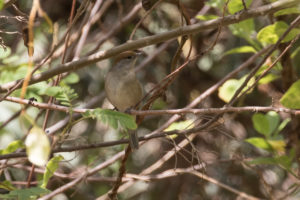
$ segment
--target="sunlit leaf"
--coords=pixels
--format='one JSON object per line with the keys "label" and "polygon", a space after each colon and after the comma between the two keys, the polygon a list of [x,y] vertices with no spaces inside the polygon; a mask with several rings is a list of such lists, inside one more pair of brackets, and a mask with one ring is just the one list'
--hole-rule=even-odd
{"label": "sunlit leaf", "polygon": [[48,161],[50,153],[50,143],[48,138],[44,131],[40,128],[35,126],[30,131],[25,140],[26,152],[28,156],[29,161],[34,164],[38,166],[44,166]]}
{"label": "sunlit leaf", "polygon": [[258,83],[261,84],[266,84],[271,82],[281,77],[278,75],[272,74],[268,74],[266,75],[262,78],[260,79]]}
{"label": "sunlit leaf", "polygon": [[241,53],[255,53],[257,52],[254,47],[250,46],[240,46],[242,47],[238,47],[230,50],[224,53],[226,54],[223,55],[227,55]]}
{"label": "sunlit leaf", "polygon": [[1,11],[4,5],[4,0],[0,0],[0,11]]}
{"label": "sunlit leaf", "polygon": [[300,14],[300,10],[299,7],[291,7],[293,8],[288,8],[280,10],[274,13],[275,18],[276,17],[284,15],[296,14]]}
{"label": "sunlit leaf", "polygon": [[292,119],[288,118],[286,119],[282,122],[281,123],[278,128],[279,133],[281,131],[282,131],[291,120]]}
{"label": "sunlit leaf", "polygon": [[[219,88],[218,93],[219,98],[223,100],[224,102],[228,103],[231,99],[240,86],[242,85],[246,78],[246,76],[245,76],[238,80],[236,79],[230,79],[228,80]],[[255,78],[251,78],[247,85],[242,91],[245,91],[248,87],[249,86],[253,84],[255,80],[253,79]]]}
{"label": "sunlit leaf", "polygon": [[272,146],[273,150],[274,150],[279,153],[284,153],[285,151],[285,147],[286,145],[284,141],[282,140],[268,140],[268,143]]}
{"label": "sunlit leaf", "polygon": [[235,14],[235,13],[240,11],[243,10],[244,10],[243,1],[245,2],[247,8],[249,8],[249,7],[252,2],[252,0],[230,0],[227,7],[228,7],[228,10],[230,14]]}
{"label": "sunlit leaf", "polygon": [[[189,128],[193,128],[194,126],[194,121],[192,120],[186,120],[184,121],[176,122],[172,123],[169,127],[164,130],[167,131],[181,130],[185,130]],[[174,138],[178,136],[175,134],[176,135],[171,135],[170,137]]]}
{"label": "sunlit leaf", "polygon": [[258,148],[260,148],[268,151],[272,151],[272,147],[268,142],[268,141],[263,138],[259,137],[251,137],[253,138],[249,138],[245,140],[247,142]]}
{"label": "sunlit leaf", "polygon": [[59,163],[63,158],[63,156],[59,155],[60,156],[56,156],[52,158],[49,161],[46,166],[46,170],[43,176],[43,182],[41,186],[42,188],[46,188],[49,180],[53,175],[54,173],[57,169],[59,165]]}
{"label": "sunlit leaf", "polygon": [[291,86],[285,93],[280,100],[280,103],[284,106],[288,108],[295,109],[300,109],[300,80],[297,81],[291,85]]}
{"label": "sunlit leaf", "polygon": [[219,18],[219,16],[215,15],[197,15],[196,18],[197,19],[205,21]]}
{"label": "sunlit leaf", "polygon": [[299,46],[292,52],[291,57],[292,59],[296,57],[295,56],[300,52],[300,46]]}
{"label": "sunlit leaf", "polygon": [[0,150],[0,155],[7,154],[14,152],[18,149],[20,148],[24,148],[24,146],[23,141],[19,140],[17,140],[12,142],[4,149]]}
{"label": "sunlit leaf", "polygon": [[[282,21],[278,21],[273,24],[268,26],[267,26],[260,30],[258,34],[257,33],[257,38],[261,43],[266,44],[275,44],[283,33],[288,29],[289,25]],[[287,42],[291,40],[297,35],[300,33],[300,29],[293,29],[293,30],[289,32],[289,34],[281,41],[283,42]]]}

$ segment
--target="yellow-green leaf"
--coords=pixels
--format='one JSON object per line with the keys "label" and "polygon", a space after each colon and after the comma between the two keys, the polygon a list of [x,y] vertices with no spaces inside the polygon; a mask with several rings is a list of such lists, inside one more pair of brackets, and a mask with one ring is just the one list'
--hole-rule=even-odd
{"label": "yellow-green leaf", "polygon": [[296,14],[300,14],[300,11],[298,6],[296,7],[288,8],[280,10],[276,12],[275,12],[274,16],[276,17],[284,15]]}
{"label": "yellow-green leaf", "polygon": [[[164,130],[167,131],[181,130],[185,130],[189,128],[193,128],[194,126],[194,121],[192,120],[186,120],[184,121],[176,122],[172,123],[169,127]],[[178,136],[175,134],[176,135],[171,135],[170,137],[174,138]]]}
{"label": "yellow-green leaf", "polygon": [[215,15],[197,15],[196,18],[197,19],[205,21],[219,18],[219,16]]}
{"label": "yellow-green leaf", "polygon": [[[240,86],[242,85],[246,78],[246,76],[245,76],[238,80],[236,79],[230,79],[225,82],[218,90],[218,94],[219,98],[223,100],[224,102],[228,103],[231,99]],[[255,82],[254,78],[251,78],[247,85],[243,90],[244,91],[251,85]]]}
{"label": "yellow-green leaf", "polygon": [[291,86],[285,93],[280,100],[280,103],[284,106],[288,108],[295,109],[300,109],[300,80],[297,81],[291,85]]}
{"label": "yellow-green leaf", "polygon": [[[283,33],[288,29],[289,25],[282,21],[278,21],[273,24],[268,26],[267,26],[260,30],[258,34],[257,33],[257,38],[261,43],[266,44],[275,44]],[[300,29],[294,29],[289,32],[289,34],[281,41],[283,42],[287,42],[293,39],[296,35],[300,33]]]}
{"label": "yellow-green leaf", "polygon": [[249,7],[252,2],[252,0],[230,0],[227,7],[228,7],[228,10],[230,14],[235,14],[235,13],[240,11],[244,9],[243,2],[244,1],[246,5],[247,9]]}
{"label": "yellow-green leaf", "polygon": [[285,143],[283,140],[268,140],[268,143],[272,146],[273,150],[274,150],[279,153],[284,153],[285,151],[286,144]]}
{"label": "yellow-green leaf", "polygon": [[20,148],[23,148],[24,146],[23,141],[19,140],[17,140],[12,142],[4,149],[0,150],[0,155],[12,153],[13,152]]}
{"label": "yellow-green leaf", "polygon": [[26,138],[25,142],[26,150],[27,155],[30,162],[38,166],[44,166],[48,161],[50,153],[50,143],[48,138],[44,131],[41,128],[34,126],[30,131]]}
{"label": "yellow-green leaf", "polygon": [[51,159],[47,164],[46,169],[46,170],[43,176],[43,182],[41,186],[42,188],[46,188],[49,180],[53,175],[54,173],[57,169],[59,165],[59,163],[63,158],[63,156],[59,155],[60,156],[56,156],[52,158]]}
{"label": "yellow-green leaf", "polygon": [[225,55],[240,53],[255,53],[257,52],[254,47],[250,46],[240,46],[242,47],[238,47],[230,50],[226,52],[225,52],[224,56]]}
{"label": "yellow-green leaf", "polygon": [[258,137],[251,137],[253,138],[249,138],[245,140],[247,142],[258,148],[260,148],[268,151],[272,151],[272,147],[264,138]]}

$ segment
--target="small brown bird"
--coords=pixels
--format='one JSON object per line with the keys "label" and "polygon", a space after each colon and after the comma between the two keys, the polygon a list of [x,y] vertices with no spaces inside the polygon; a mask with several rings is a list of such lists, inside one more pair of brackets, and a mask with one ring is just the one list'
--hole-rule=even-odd
{"label": "small brown bird", "polygon": [[[135,65],[137,58],[141,53],[137,51],[129,51],[122,53],[116,58],[112,68],[106,76],[105,83],[105,89],[107,97],[112,104],[120,111],[123,112],[139,103],[142,98],[143,94],[142,86],[136,77],[135,70]],[[139,144],[138,143],[138,139],[136,131],[129,131],[129,136],[130,144],[132,149],[138,149]]]}

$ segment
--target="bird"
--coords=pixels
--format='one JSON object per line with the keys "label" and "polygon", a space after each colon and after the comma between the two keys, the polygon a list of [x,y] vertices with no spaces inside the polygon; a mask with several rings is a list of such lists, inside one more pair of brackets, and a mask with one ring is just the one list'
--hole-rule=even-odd
{"label": "bird", "polygon": [[[141,100],[143,96],[143,89],[141,84],[139,80],[137,79],[135,71],[135,66],[138,56],[142,54],[142,51],[127,51],[119,54],[115,59],[113,63],[113,67],[109,71],[106,76],[105,81],[105,88],[106,96],[113,106],[115,106],[118,111],[124,112],[129,109],[135,107]],[[129,139],[131,148],[134,150],[139,148],[139,144],[137,135],[137,131],[129,130]]]}

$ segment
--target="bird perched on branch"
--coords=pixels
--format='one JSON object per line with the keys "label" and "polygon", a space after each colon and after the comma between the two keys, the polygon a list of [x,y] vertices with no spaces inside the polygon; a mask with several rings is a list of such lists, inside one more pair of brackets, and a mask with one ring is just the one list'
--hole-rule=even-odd
{"label": "bird perched on branch", "polygon": [[[137,105],[141,101],[143,94],[143,92],[141,84],[136,77],[135,68],[136,61],[138,56],[143,53],[140,51],[128,51],[122,53],[115,58],[112,69],[107,73],[105,81],[105,89],[107,97],[113,106],[114,105],[119,111],[123,112]],[[129,136],[130,144],[132,149],[138,149],[139,145],[138,143],[138,139],[136,131],[129,131]]]}

